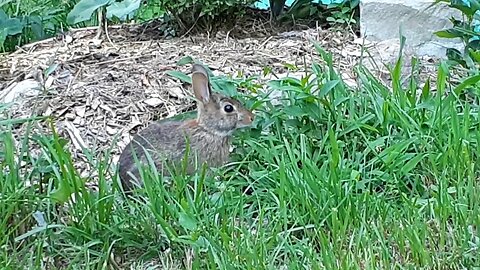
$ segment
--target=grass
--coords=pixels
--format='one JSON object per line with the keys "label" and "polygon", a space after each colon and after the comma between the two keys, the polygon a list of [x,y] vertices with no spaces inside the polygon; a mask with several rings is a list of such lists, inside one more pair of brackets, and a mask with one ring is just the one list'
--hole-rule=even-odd
{"label": "grass", "polygon": [[[480,132],[478,79],[470,78],[458,86],[449,83],[449,68],[444,62],[439,66],[436,80],[437,90],[432,92],[429,82],[422,87],[414,79],[401,84],[400,63],[392,69],[392,88],[385,85],[361,66],[356,70],[360,81],[358,90],[347,88],[333,68],[331,55],[318,48],[321,56],[303,79],[285,78],[269,82],[268,89],[283,91],[284,97],[277,106],[264,94],[244,96],[245,103],[259,111],[253,130],[237,133],[232,164],[218,170],[215,178],[199,174],[191,176],[176,175],[171,186],[165,186],[153,168],[145,171],[145,189],[138,192],[147,200],[129,201],[119,191],[115,169],[110,162],[109,153],[88,153],[98,180],[98,191],[86,189],[65,146],[66,141],[57,135],[53,125],[51,134],[27,133],[16,146],[11,132],[20,119],[3,120],[0,168],[0,230],[0,264],[6,269],[115,269],[132,262],[139,269],[147,269],[148,263],[162,266],[166,269],[289,269],[471,269],[479,267],[480,183]],[[252,90],[257,89],[252,80],[243,80],[242,85]],[[37,144],[42,153],[34,155],[28,148]],[[25,119],[33,125],[36,121]]]}

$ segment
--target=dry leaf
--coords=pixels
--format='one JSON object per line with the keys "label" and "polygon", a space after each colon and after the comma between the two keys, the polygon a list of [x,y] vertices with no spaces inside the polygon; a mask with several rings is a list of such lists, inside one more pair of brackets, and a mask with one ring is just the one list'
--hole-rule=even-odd
{"label": "dry leaf", "polygon": [[100,106],[101,102],[97,99],[93,99],[91,103],[91,107],[94,111],[95,110]]}
{"label": "dry leaf", "polygon": [[78,107],[75,107],[75,111],[76,115],[80,117],[84,117],[86,112],[86,106],[82,106]]}
{"label": "dry leaf", "polygon": [[172,96],[180,99],[185,98],[185,96],[181,87],[171,87],[167,88],[168,93]]}
{"label": "dry leaf", "polygon": [[143,102],[148,105],[152,107],[156,107],[164,103],[160,98],[150,98],[143,101]]}
{"label": "dry leaf", "polygon": [[115,135],[117,133],[117,129],[113,128],[109,126],[106,126],[106,131],[108,135]]}
{"label": "dry leaf", "polygon": [[65,121],[65,126],[68,133],[71,139],[71,140],[75,147],[75,149],[80,151],[85,148],[87,148],[87,146],[80,134],[80,131],[75,127],[73,123],[69,121]]}
{"label": "dry leaf", "polygon": [[45,82],[44,86],[46,89],[51,88],[51,85],[52,87],[54,81],[54,77],[53,76],[49,76]]}

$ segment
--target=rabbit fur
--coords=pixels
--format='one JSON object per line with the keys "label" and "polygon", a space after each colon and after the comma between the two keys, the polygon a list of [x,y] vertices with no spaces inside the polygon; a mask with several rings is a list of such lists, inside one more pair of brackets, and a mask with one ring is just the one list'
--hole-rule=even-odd
{"label": "rabbit fur", "polygon": [[124,149],[119,158],[119,171],[120,181],[125,191],[130,191],[135,185],[142,186],[138,167],[134,157],[141,163],[147,164],[147,159],[145,154],[147,150],[153,159],[156,167],[164,175],[168,175],[168,170],[163,169],[164,161],[170,161],[178,164],[184,158],[188,142],[189,150],[187,173],[194,173],[196,160],[200,165],[205,161],[208,167],[220,167],[227,162],[229,158],[230,139],[232,134],[236,129],[250,126],[254,119],[254,114],[243,106],[239,101],[212,91],[207,71],[201,64],[194,64],[192,68],[192,87],[197,103],[197,118],[183,121],[167,120],[160,122],[154,122],[136,134],[131,141]]}

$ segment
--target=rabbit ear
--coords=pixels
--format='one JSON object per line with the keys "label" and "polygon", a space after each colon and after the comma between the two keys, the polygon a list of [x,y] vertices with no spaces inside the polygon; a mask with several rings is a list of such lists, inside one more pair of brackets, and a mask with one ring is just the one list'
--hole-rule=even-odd
{"label": "rabbit ear", "polygon": [[192,73],[196,72],[200,72],[204,74],[208,77],[208,73],[206,68],[202,65],[200,64],[193,64],[192,67]]}
{"label": "rabbit ear", "polygon": [[192,84],[194,93],[196,98],[200,101],[205,104],[209,102],[210,98],[210,87],[209,82],[208,75],[205,69],[201,66],[197,64],[195,64],[192,69],[193,73],[192,74]]}

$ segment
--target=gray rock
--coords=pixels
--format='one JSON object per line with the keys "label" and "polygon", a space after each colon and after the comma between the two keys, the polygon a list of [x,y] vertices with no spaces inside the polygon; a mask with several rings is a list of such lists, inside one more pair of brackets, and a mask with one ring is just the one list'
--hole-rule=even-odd
{"label": "gray rock", "polygon": [[360,6],[361,14],[360,25],[362,37],[373,42],[379,42],[396,39],[399,44],[401,30],[406,39],[406,46],[412,49],[417,56],[445,57],[447,48],[455,48],[463,51],[463,45],[460,39],[448,39],[436,37],[433,32],[452,27],[452,23],[448,19],[452,17],[461,18],[461,13],[443,4],[439,4],[429,8],[429,7],[435,0],[361,0]]}
{"label": "gray rock", "polygon": [[12,84],[8,87],[4,89],[0,89],[0,102],[5,103],[17,102],[22,100],[27,97],[37,96],[41,91],[41,86],[36,80],[32,79],[27,79],[20,82],[16,82]]}

